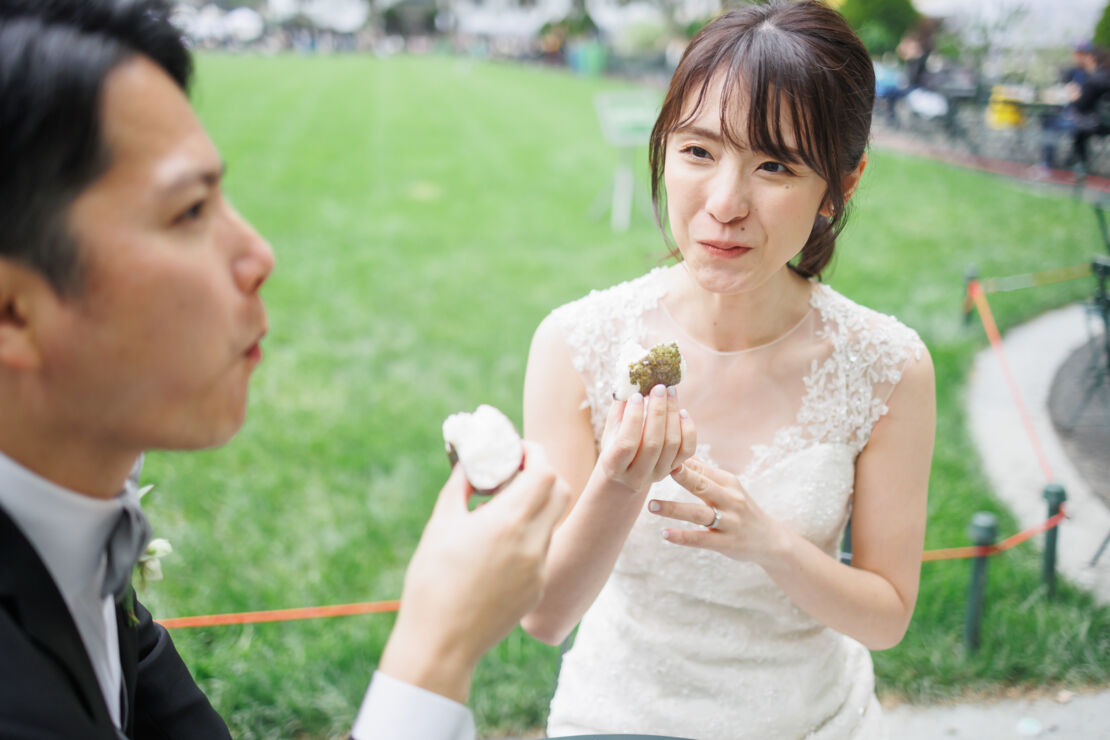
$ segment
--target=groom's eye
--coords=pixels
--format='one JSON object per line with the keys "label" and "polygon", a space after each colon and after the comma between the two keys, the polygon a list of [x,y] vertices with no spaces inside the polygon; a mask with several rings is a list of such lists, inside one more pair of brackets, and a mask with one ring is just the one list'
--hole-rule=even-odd
{"label": "groom's eye", "polygon": [[204,215],[206,204],[206,199],[199,199],[177,215],[173,221],[174,225],[182,225],[192,223],[198,220]]}

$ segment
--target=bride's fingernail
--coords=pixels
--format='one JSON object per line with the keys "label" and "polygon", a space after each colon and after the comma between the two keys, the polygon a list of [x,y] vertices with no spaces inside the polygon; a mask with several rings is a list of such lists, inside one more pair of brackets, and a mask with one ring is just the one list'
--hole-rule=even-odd
{"label": "bride's fingernail", "polygon": [[672,399],[675,399],[677,396],[677,390],[675,386],[668,386],[667,389],[668,396]]}
{"label": "bride's fingernail", "polygon": [[688,411],[685,409],[681,409],[679,413],[681,418],[687,420],[689,420],[690,416]]}
{"label": "bride's fingernail", "polygon": [[638,392],[631,394],[628,400],[628,404],[641,404],[643,401],[643,396]]}
{"label": "bride's fingernail", "polygon": [[661,508],[660,502],[652,500],[654,501],[649,502],[648,509],[654,513],[658,512]]}
{"label": "bride's fingernail", "polygon": [[670,530],[666,529],[665,529],[663,530],[662,531],[662,535],[663,539],[668,540],[672,539],[671,538],[671,534]]}

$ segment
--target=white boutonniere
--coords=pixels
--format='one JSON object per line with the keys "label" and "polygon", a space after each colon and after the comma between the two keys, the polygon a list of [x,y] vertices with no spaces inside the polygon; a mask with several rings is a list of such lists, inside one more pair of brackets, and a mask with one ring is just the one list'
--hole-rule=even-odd
{"label": "white boutonniere", "polygon": [[[154,538],[149,543],[144,553],[140,556],[137,566],[141,582],[145,586],[148,581],[157,581],[163,579],[163,573],[161,559],[174,551],[169,541],[164,538]],[[140,500],[153,489],[154,485],[146,485],[138,490],[138,496]]]}
{"label": "white boutonniere", "polygon": [[144,585],[148,581],[157,581],[163,579],[163,573],[160,559],[173,552],[172,545],[165,538],[154,538],[148,545],[145,552],[139,559],[138,566],[140,577]]}

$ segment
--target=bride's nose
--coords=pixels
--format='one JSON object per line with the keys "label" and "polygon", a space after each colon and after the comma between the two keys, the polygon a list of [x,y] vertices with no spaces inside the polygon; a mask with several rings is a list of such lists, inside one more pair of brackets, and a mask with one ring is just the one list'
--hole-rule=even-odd
{"label": "bride's nose", "polygon": [[747,216],[750,209],[750,187],[744,174],[738,167],[721,166],[714,174],[709,183],[706,205],[706,212],[720,223],[727,224]]}

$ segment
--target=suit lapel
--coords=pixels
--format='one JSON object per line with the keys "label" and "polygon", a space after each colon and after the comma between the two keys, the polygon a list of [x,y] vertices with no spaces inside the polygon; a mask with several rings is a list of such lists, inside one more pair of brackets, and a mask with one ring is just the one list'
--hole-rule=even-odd
{"label": "suit lapel", "polygon": [[[68,609],[49,572],[32,546],[4,509],[0,506],[0,561],[5,564],[0,570],[0,604],[7,603],[13,605],[12,617],[45,654],[50,656],[65,670],[77,695],[96,724],[114,728],[89,657]],[[124,641],[121,628],[121,646]]]}
{"label": "suit lapel", "polygon": [[[138,659],[138,632],[130,611],[122,604],[116,604],[117,627],[123,683],[123,703],[121,715],[122,723],[126,735],[130,736],[133,731],[134,705],[136,690]],[[134,604],[135,595],[133,590],[130,586],[128,592]],[[127,601],[126,596],[123,601]]]}

